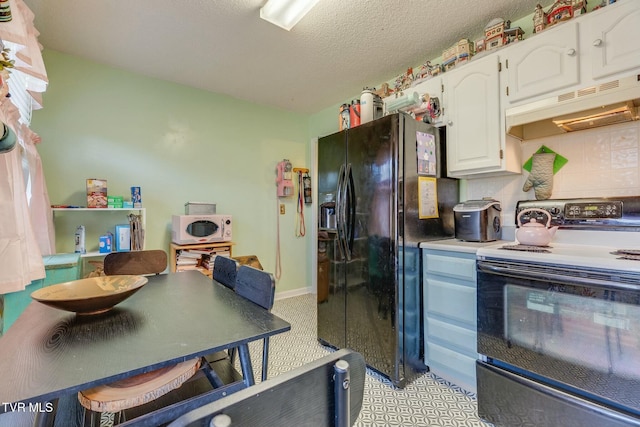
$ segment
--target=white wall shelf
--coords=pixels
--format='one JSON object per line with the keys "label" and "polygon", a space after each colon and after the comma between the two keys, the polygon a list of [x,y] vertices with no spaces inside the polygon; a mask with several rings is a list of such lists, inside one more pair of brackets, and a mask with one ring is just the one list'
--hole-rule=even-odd
{"label": "white wall shelf", "polygon": [[[89,211],[93,213],[118,212],[138,212],[141,217],[142,228],[146,231],[146,208],[97,208],[75,207],[53,207],[52,209],[55,219],[55,212],[87,212]],[[109,253],[101,253],[97,251],[92,251],[80,255],[82,258],[86,258],[99,257],[105,256]]]}

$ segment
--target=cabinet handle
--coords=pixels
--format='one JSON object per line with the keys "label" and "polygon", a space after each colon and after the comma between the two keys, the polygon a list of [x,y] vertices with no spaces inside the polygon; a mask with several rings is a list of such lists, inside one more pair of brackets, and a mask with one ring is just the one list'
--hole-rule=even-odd
{"label": "cabinet handle", "polygon": [[602,39],[596,39],[595,41],[594,39],[593,46],[597,47],[601,46],[603,42]]}
{"label": "cabinet handle", "polygon": [[567,53],[568,56],[575,56],[576,52],[576,50],[572,48],[568,50]]}
{"label": "cabinet handle", "polygon": [[452,126],[453,124],[454,123],[450,120],[446,122],[448,123],[447,124],[448,126]]}

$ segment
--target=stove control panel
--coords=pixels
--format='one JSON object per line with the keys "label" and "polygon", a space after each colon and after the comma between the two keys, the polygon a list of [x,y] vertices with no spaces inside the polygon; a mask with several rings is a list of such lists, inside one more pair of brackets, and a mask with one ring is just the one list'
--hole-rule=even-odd
{"label": "stove control panel", "polygon": [[622,202],[618,201],[608,201],[606,202],[581,202],[575,203],[573,202],[565,204],[564,213],[566,219],[615,219],[622,218]]}
{"label": "stove control panel", "polygon": [[[620,198],[551,199],[545,200],[531,200],[519,201],[516,206],[516,216],[524,209],[536,208],[547,212],[551,219],[551,224],[560,226],[564,228],[591,228],[628,229],[632,228],[640,230],[640,197],[622,197]],[[522,223],[528,222],[534,217],[538,222],[547,223],[546,214],[534,212],[528,215],[525,213],[521,218]]]}

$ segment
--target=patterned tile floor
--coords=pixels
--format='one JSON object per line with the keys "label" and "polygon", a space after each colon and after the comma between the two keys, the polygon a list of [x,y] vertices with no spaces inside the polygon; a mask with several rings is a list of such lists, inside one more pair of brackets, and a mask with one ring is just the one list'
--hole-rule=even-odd
{"label": "patterned tile floor", "polygon": [[[492,427],[477,417],[475,395],[467,392],[429,373],[423,375],[403,389],[398,389],[382,376],[368,369],[365,387],[364,404],[355,427],[381,427],[385,426],[400,427],[446,427]],[[291,332],[270,338],[269,377],[279,374],[328,354],[331,350],[320,345],[316,338],[316,306],[315,295],[310,294],[291,298],[277,300],[272,311],[292,324]],[[258,380],[262,369],[259,358],[261,347],[251,347],[252,359]]]}

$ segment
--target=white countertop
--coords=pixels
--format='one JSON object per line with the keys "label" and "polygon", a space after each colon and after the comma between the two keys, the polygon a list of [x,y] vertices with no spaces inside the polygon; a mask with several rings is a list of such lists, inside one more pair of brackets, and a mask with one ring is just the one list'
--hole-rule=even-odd
{"label": "white countertop", "polygon": [[[640,251],[640,232],[584,230],[572,230],[558,229],[549,245],[548,252],[530,252],[508,251],[501,249],[499,245],[488,246],[480,248],[477,253],[478,259],[485,259],[489,258],[514,261],[523,261],[533,263],[581,267],[598,270],[610,270],[640,273],[640,261],[633,259],[626,259],[615,252],[619,250]],[[516,242],[507,242],[511,244]]]}
{"label": "white countertop", "polygon": [[422,242],[418,245],[422,249],[428,249],[443,250],[467,253],[476,253],[479,248],[508,243],[514,243],[508,241],[502,240],[487,242],[472,242],[462,241],[458,239],[447,239],[443,240],[438,240]]}

